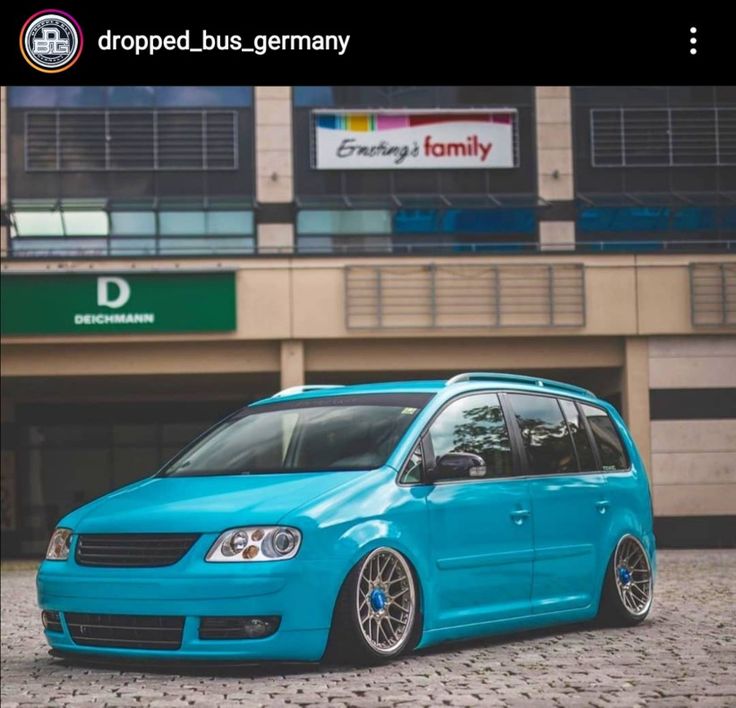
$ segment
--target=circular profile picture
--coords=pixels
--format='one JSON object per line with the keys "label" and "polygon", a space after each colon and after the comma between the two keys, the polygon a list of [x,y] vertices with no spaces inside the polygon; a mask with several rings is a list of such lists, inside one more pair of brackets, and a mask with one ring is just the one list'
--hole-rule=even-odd
{"label": "circular profile picture", "polygon": [[57,73],[68,69],[79,59],[83,46],[83,36],[80,26],[68,13],[53,9],[46,9],[32,15],[23,25],[20,35],[20,50],[26,62],[39,71],[46,73]]}

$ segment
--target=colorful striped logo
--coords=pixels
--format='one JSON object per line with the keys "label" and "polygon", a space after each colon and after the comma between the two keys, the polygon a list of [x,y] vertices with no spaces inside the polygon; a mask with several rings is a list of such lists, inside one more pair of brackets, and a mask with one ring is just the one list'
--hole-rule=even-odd
{"label": "colorful striped logo", "polygon": [[512,114],[507,112],[477,112],[463,113],[459,112],[445,113],[384,113],[380,112],[360,113],[337,113],[316,113],[316,126],[321,129],[350,131],[355,132],[373,132],[421,126],[428,126],[444,123],[464,123],[468,122],[510,124],[513,118]]}

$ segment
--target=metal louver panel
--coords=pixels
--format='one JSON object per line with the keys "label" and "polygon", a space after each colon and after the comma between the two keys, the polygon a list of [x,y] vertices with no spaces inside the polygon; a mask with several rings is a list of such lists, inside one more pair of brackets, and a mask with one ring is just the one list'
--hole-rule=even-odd
{"label": "metal louver panel", "polygon": [[691,314],[691,319],[693,326],[736,326],[736,263],[690,263]]}
{"label": "metal louver panel", "polygon": [[232,170],[238,168],[237,112],[229,110],[112,110],[108,111],[28,111],[25,123],[26,171],[212,170]]}
{"label": "metal louver panel", "polygon": [[591,126],[591,157],[593,167],[617,167],[706,166],[736,165],[736,108],[664,108],[648,109],[619,108],[615,109],[592,109],[590,114]]}
{"label": "metal louver panel", "polygon": [[428,328],[481,328],[543,326],[579,327],[585,326],[585,273],[583,264],[477,265],[441,265],[431,264],[414,266],[346,266],[345,274],[346,325],[347,329]]}
{"label": "metal louver panel", "polygon": [[109,168],[115,170],[137,169],[148,170],[155,169],[155,114],[149,111],[131,112],[114,112],[109,115],[108,124],[108,133],[110,137]]}

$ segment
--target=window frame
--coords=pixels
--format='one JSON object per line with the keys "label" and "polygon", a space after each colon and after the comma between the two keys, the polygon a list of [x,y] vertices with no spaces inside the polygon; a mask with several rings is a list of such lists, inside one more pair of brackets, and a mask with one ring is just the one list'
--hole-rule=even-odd
{"label": "window frame", "polygon": [[[589,438],[592,444],[598,467],[598,473],[606,475],[611,474],[625,474],[631,472],[633,464],[629,451],[620,433],[616,422],[607,410],[599,405],[594,404],[586,401],[575,401],[581,415],[585,421],[585,425],[588,432]],[[614,432],[618,440],[624,455],[626,466],[620,469],[604,470],[602,466],[602,457],[596,439],[589,421],[583,410],[583,404],[602,411],[611,423]]]}
{"label": "window frame", "polygon": [[[574,476],[624,474],[630,474],[632,470],[632,462],[631,457],[619,431],[616,423],[608,411],[601,405],[564,395],[560,395],[546,392],[513,391],[510,393],[515,393],[541,397],[548,397],[556,399],[561,412],[567,426],[573,448],[580,468],[579,459],[576,446],[569,428],[569,424],[559,401],[563,399],[571,401],[576,407],[584,423],[584,427],[593,451],[597,469],[593,471],[580,471],[569,473],[535,474],[529,473],[522,475],[528,479],[534,479],[559,476]],[[612,470],[603,470],[599,448],[588,419],[583,410],[582,405],[588,405],[603,412],[610,421],[621,445],[627,464],[627,468]],[[519,451],[522,465],[522,469],[528,470],[528,462],[519,427],[514,414],[512,425],[517,436],[516,441],[520,447]],[[508,407],[512,408],[510,402]]]}
{"label": "window frame", "polygon": [[[513,428],[508,419],[510,409],[505,398],[505,391],[492,389],[485,389],[460,393],[444,402],[439,409],[435,411],[417,436],[415,443],[400,466],[395,481],[398,486],[406,487],[472,483],[495,482],[520,479],[524,478],[519,474],[521,468],[518,447],[515,443]],[[433,449],[429,433],[431,427],[439,416],[451,405],[462,399],[492,394],[497,395],[509,437],[512,466],[512,474],[507,476],[494,476],[482,478],[452,479],[430,482],[427,478],[426,461],[433,458]],[[423,459],[421,478],[418,482],[407,482],[403,480],[409,460],[418,446],[420,446]]]}
{"label": "window frame", "polygon": [[[484,389],[461,393],[445,401],[424,426],[417,436],[406,457],[399,466],[395,481],[398,486],[404,487],[427,486],[462,483],[474,483],[538,479],[559,476],[580,476],[622,474],[631,474],[633,463],[627,447],[619,431],[617,423],[606,409],[598,404],[580,400],[571,396],[555,394],[550,392],[522,391],[503,389]],[[444,480],[433,482],[427,480],[426,460],[430,459],[433,452],[428,433],[429,429],[440,414],[450,405],[462,398],[490,393],[498,396],[508,432],[511,449],[513,474],[505,477],[491,477],[470,479]],[[528,461],[520,429],[511,403],[508,399],[508,394],[517,394],[551,398],[555,399],[565,422],[578,466],[580,467],[578,451],[560,400],[569,400],[577,409],[593,452],[596,466],[596,470],[546,474],[535,474],[528,472]],[[609,418],[624,452],[627,464],[626,469],[603,470],[598,445],[589,422],[582,408],[583,404],[599,409]],[[404,481],[407,465],[417,447],[421,447],[423,462],[421,479],[416,482]]]}
{"label": "window frame", "polygon": [[[573,453],[578,469],[576,472],[572,472],[534,473],[530,471],[529,464],[529,460],[519,425],[511,401],[507,401],[512,414],[513,421],[512,426],[515,430],[516,436],[516,441],[519,447],[519,451],[521,464],[521,469],[524,470],[524,476],[531,479],[544,478],[558,476],[565,476],[589,474],[600,474],[599,470],[592,472],[581,472],[579,458],[577,450],[569,425],[568,421],[560,402],[561,397],[567,399],[567,397],[548,393],[541,393],[526,391],[511,391],[511,395],[523,395],[540,398],[550,398],[554,400],[564,423]],[[598,457],[595,464],[599,464]]]}

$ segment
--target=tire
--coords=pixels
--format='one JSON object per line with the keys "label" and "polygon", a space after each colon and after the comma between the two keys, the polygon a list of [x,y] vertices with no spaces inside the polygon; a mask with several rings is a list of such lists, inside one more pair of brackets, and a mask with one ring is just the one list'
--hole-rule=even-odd
{"label": "tire", "polygon": [[617,626],[633,626],[642,622],[650,612],[653,596],[653,578],[650,558],[641,542],[634,535],[626,534],[618,542],[606,569],[598,618],[602,624]]}
{"label": "tire", "polygon": [[381,547],[370,552],[355,565],[344,582],[336,603],[325,659],[337,663],[351,663],[365,665],[384,663],[414,648],[420,636],[422,623],[420,610],[418,585],[415,572],[406,558],[399,552],[388,547]]}

